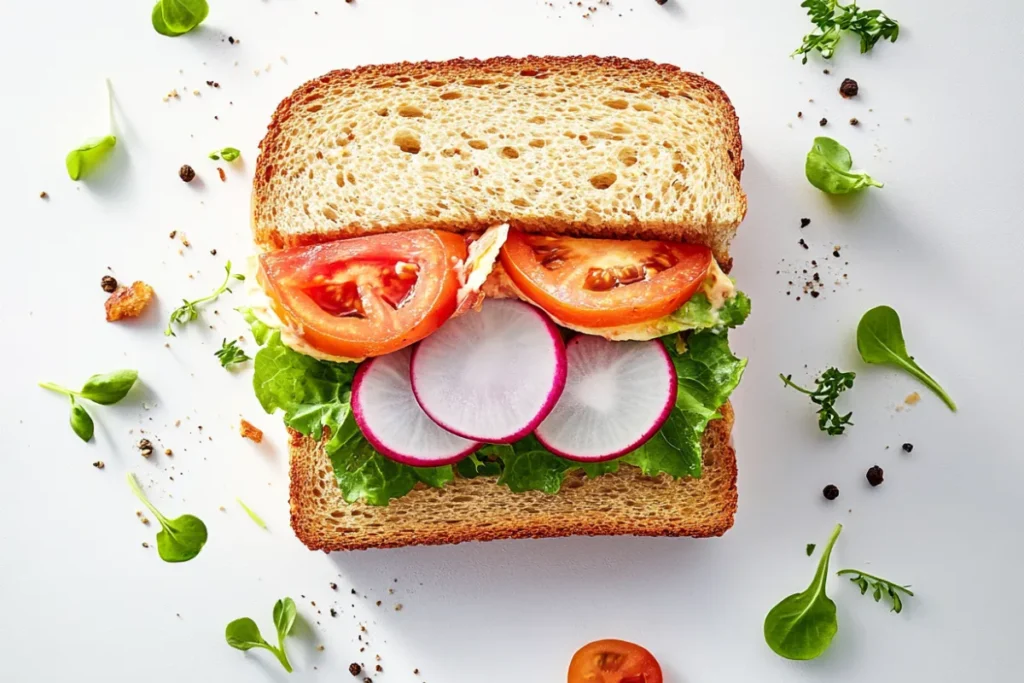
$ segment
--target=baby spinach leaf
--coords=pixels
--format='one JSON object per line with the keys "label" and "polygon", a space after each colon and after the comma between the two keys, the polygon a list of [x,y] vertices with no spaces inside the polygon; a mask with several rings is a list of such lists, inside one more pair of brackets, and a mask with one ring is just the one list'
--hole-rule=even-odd
{"label": "baby spinach leaf", "polygon": [[247,617],[234,620],[227,625],[225,632],[226,642],[233,648],[245,651],[255,648],[265,649],[273,653],[285,670],[290,674],[293,670],[287,656],[284,645],[284,639],[292,629],[297,617],[295,602],[290,598],[279,599],[275,604],[273,612],[276,632],[278,636],[278,643],[276,647],[267,642],[262,636],[258,627],[252,619]]}
{"label": "baby spinach leaf", "polygon": [[954,401],[936,381],[918,365],[908,353],[902,331],[900,319],[896,311],[890,307],[882,305],[874,308],[866,312],[858,324],[856,336],[858,349],[863,360],[868,363],[892,365],[905,371],[915,377],[937,394],[953,412],[957,411],[957,407]]}
{"label": "baby spinach leaf", "polygon": [[158,554],[165,562],[182,562],[190,560],[197,556],[207,541],[207,530],[205,525],[199,518],[188,514],[172,519],[165,518],[145,496],[133,474],[128,473],[127,478],[132,491],[157,519],[161,526],[161,530],[156,537]]}
{"label": "baby spinach leaf", "polygon": [[857,191],[870,186],[882,188],[883,184],[875,180],[864,171],[852,171],[852,158],[848,149],[833,139],[826,137],[817,137],[807,155],[805,166],[805,175],[813,186],[829,194],[845,194]]}
{"label": "baby spinach leaf", "polygon": [[104,136],[91,139],[69,152],[66,158],[66,167],[69,177],[76,181],[96,167],[116,145],[116,136],[109,134]]}
{"label": "baby spinach leaf", "polygon": [[800,660],[814,659],[826,651],[838,629],[835,604],[825,593],[830,555],[842,528],[841,524],[837,524],[823,552],[811,584],[805,591],[786,597],[768,612],[764,624],[764,637],[770,648],[779,655],[787,659]]}
{"label": "baby spinach leaf", "polygon": [[93,375],[87,380],[80,393],[81,397],[102,405],[113,405],[123,399],[134,385],[138,378],[138,371],[125,369],[103,374]]}
{"label": "baby spinach leaf", "polygon": [[83,441],[87,442],[91,440],[94,434],[94,423],[91,417],[82,405],[76,402],[74,396],[70,396],[71,406],[70,423],[73,430]]}
{"label": "baby spinach leaf", "polygon": [[212,152],[207,156],[212,160],[218,160],[222,159],[228,162],[232,162],[236,160],[241,156],[241,152],[236,148],[230,147],[226,147]]}
{"label": "baby spinach leaf", "polygon": [[207,16],[209,12],[209,7],[206,0],[159,0],[154,7],[151,16],[152,25],[157,32],[165,36],[174,37],[187,33],[199,25]]}

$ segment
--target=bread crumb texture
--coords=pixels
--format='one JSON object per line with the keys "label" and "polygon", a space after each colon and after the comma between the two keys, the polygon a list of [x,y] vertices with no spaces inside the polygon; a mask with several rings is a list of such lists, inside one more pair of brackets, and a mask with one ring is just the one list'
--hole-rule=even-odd
{"label": "bread crumb texture", "polygon": [[732,526],[737,500],[735,454],[730,437],[734,416],[729,402],[721,408],[722,418],[711,422],[703,437],[704,471],[702,478],[674,480],[666,475],[646,477],[636,467],[623,466],[619,472],[588,480],[581,472],[570,475],[557,496],[536,492],[514,493],[491,478],[458,479],[441,489],[422,487],[384,507],[345,503],[335,480],[330,460],[319,443],[292,431],[290,470],[291,524],[298,538],[310,549],[325,551],[458,543],[467,541],[588,535],[692,536],[697,537],[720,536]]}
{"label": "bread crumb texture", "polygon": [[280,248],[386,231],[429,227],[472,233],[502,222],[526,231],[584,236],[664,239],[706,244],[727,268],[729,243],[746,212],[746,198],[738,182],[743,166],[738,119],[728,97],[716,84],[698,75],[652,61],[591,57],[535,57],[390,64],[335,71],[304,84],[278,106],[261,145],[253,191],[253,223],[256,241],[265,248]]}

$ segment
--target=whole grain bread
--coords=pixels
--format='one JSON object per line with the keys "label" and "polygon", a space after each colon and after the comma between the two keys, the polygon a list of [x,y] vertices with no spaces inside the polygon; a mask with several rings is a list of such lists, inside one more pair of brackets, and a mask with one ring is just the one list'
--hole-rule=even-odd
{"label": "whole grain bread", "polygon": [[638,468],[626,465],[617,472],[589,480],[579,472],[570,475],[557,496],[538,492],[513,493],[490,477],[458,479],[441,489],[422,487],[384,507],[345,503],[334,478],[332,464],[320,443],[295,432],[291,433],[290,490],[291,524],[298,538],[310,549],[327,551],[457,543],[503,539],[569,536],[573,535],[720,536],[732,526],[737,500],[735,454],[730,437],[734,417],[730,403],[721,407],[722,418],[711,422],[703,437],[703,477],[675,480],[663,474],[656,478],[643,476]]}
{"label": "whole grain bread", "polygon": [[743,166],[737,115],[724,91],[706,78],[655,62],[590,56],[505,58],[392,64],[334,71],[301,86],[278,106],[260,147],[254,183],[252,217],[256,242],[268,250],[372,233],[429,227],[473,233],[502,222],[526,231],[582,236],[686,241],[708,245],[727,271],[729,243],[746,211],[746,198],[738,182]]}

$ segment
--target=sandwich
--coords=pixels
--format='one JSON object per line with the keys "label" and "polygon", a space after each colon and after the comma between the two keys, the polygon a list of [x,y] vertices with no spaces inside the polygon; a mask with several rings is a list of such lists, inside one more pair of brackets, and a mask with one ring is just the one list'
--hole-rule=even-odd
{"label": "sandwich", "polygon": [[599,57],[529,57],[390,64],[334,71],[301,86],[278,106],[261,144],[252,197],[252,225],[256,247],[245,315],[261,347],[255,357],[254,391],[267,413],[281,412],[289,434],[291,524],[307,547],[326,551],[514,538],[586,535],[717,536],[731,528],[737,500],[730,397],[747,363],[729,350],[728,333],[746,319],[751,303],[731,279],[730,243],[746,212],[739,121],[725,92],[703,77],[655,62]]}

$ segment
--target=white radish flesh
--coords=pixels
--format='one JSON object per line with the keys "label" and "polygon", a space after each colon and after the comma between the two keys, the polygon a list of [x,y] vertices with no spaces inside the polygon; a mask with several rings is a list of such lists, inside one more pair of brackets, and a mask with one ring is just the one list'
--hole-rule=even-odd
{"label": "white radish flesh", "polygon": [[618,342],[587,335],[579,335],[570,340],[566,347],[568,374],[565,389],[553,410],[534,432],[542,444],[557,455],[580,461],[600,461],[620,456],[642,445],[660,429],[674,406],[677,392],[677,377],[669,355],[660,341]]}
{"label": "white radish flesh", "polygon": [[358,370],[353,383],[352,400],[353,415],[362,433],[378,452],[396,461],[417,466],[436,466],[453,463],[479,448],[480,444],[453,434],[441,428],[426,415],[414,397],[410,381],[411,348],[404,349],[367,361]]}
{"label": "white radish flesh", "polygon": [[420,405],[435,422],[451,432],[472,440],[495,443],[510,443],[529,434],[551,411],[563,389],[566,377],[565,350],[559,331],[539,309],[519,301],[487,299],[480,309],[450,320],[417,346],[413,354],[411,370],[413,390]]}

